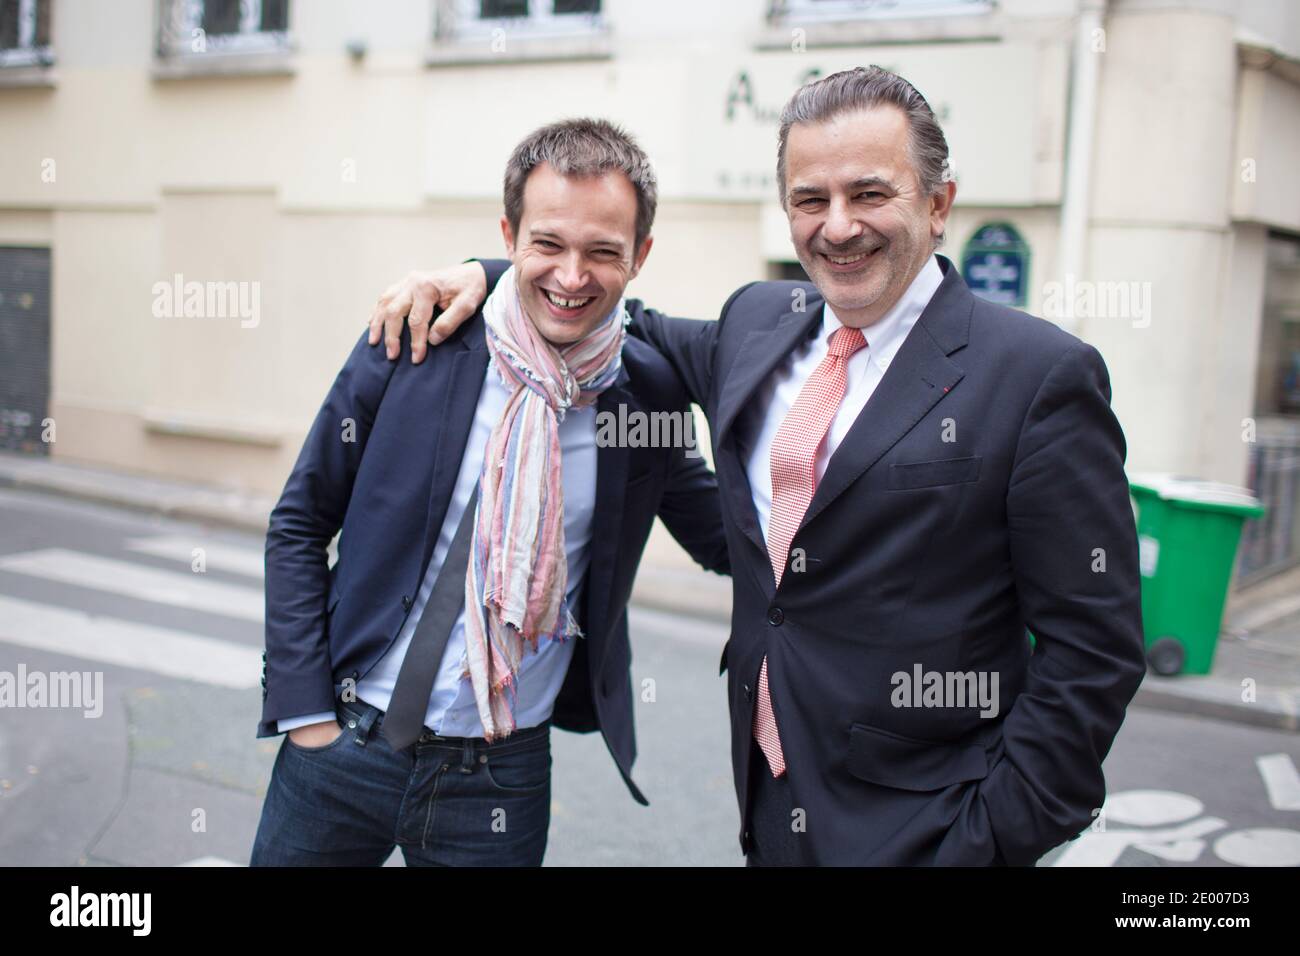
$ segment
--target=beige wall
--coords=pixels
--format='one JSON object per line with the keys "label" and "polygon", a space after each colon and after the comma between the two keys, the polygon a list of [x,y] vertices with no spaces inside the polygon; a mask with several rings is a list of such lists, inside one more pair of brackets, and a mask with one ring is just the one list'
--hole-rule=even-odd
{"label": "beige wall", "polygon": [[[1264,224],[1300,231],[1296,186],[1280,169],[1300,167],[1300,141],[1277,124],[1300,124],[1300,100],[1282,80],[1241,70],[1233,18],[1220,12],[1164,8],[1113,12],[1107,22],[1107,49],[1102,61],[1088,252],[1089,278],[1099,282],[1146,283],[1150,293],[1151,320],[1101,315],[1083,320],[1079,332],[1103,351],[1113,379],[1115,407],[1129,439],[1129,469],[1170,471],[1236,483],[1245,482],[1250,447],[1243,439],[1242,420],[1252,416],[1263,289]],[[1248,185],[1240,180],[1242,158],[1257,157],[1260,179]]]}
{"label": "beige wall", "polygon": [[[786,34],[766,22],[764,0],[711,4],[610,0],[611,54],[608,59],[425,66],[433,5],[423,0],[389,0],[381,16],[340,0],[294,3],[292,75],[155,79],[151,0],[62,0],[55,6],[56,82],[52,87],[0,88],[0,244],[48,245],[53,251],[53,403],[57,456],[265,491],[278,491],[313,414],[380,290],[409,270],[499,252],[500,165],[518,137],[542,121],[576,113],[601,113],[625,121],[655,158],[662,189],[654,252],[630,292],[669,312],[710,318],[737,284],[765,275],[768,260],[793,257],[773,215],[774,118],[802,72],[876,61],[912,77],[944,116],[959,177],[958,202],[944,252],[956,259],[975,227],[992,220],[1012,221],[1031,245],[1030,311],[1040,311],[1057,262],[1073,0],[1003,2],[989,17],[887,25],[893,45],[790,48]],[[1294,25],[1267,3],[1201,3],[1192,5],[1112,2],[1102,57],[1087,255],[1089,279],[1151,283],[1154,313],[1149,328],[1122,319],[1086,318],[1078,330],[1107,357],[1133,466],[1244,480],[1240,420],[1251,413],[1262,283],[1264,226],[1300,231],[1300,192],[1285,171],[1300,168],[1300,87],[1272,71],[1239,64],[1241,22],[1280,23],[1277,46],[1287,49]],[[154,316],[154,286],[180,272],[188,280],[257,283],[260,321]],[[756,103],[724,113],[740,72],[750,80]],[[1247,185],[1237,177],[1242,156],[1257,158],[1258,179]],[[356,63],[343,50],[353,37],[366,40],[370,52]],[[932,42],[946,32],[962,43]]]}

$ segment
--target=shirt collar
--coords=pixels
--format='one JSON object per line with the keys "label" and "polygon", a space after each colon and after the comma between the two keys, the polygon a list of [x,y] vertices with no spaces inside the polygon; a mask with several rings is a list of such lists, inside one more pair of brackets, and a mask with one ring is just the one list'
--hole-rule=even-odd
{"label": "shirt collar", "polygon": [[[866,351],[871,362],[884,372],[909,332],[942,282],[943,273],[934,254],[932,253],[898,301],[878,322],[863,330],[868,344]],[[829,346],[829,337],[843,325],[826,302],[822,325],[818,335],[821,342]]]}

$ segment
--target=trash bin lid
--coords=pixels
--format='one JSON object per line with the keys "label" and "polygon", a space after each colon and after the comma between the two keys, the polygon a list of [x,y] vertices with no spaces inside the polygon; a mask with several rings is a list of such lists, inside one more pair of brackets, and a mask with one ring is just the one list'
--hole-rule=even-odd
{"label": "trash bin lid", "polygon": [[1129,484],[1154,492],[1162,499],[1208,506],[1225,506],[1231,510],[1257,515],[1263,513],[1263,506],[1250,489],[1223,483],[1164,473],[1142,473],[1131,476]]}

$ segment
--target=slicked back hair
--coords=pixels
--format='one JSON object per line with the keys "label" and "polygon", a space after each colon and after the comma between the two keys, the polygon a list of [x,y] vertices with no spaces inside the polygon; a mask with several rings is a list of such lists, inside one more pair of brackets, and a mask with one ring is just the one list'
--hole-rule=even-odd
{"label": "slicked back hair", "polygon": [[898,108],[905,114],[909,125],[909,154],[916,170],[922,193],[928,196],[940,191],[949,178],[949,151],[945,136],[925,98],[903,77],[874,65],[835,73],[805,85],[795,92],[783,109],[780,121],[777,172],[777,182],[782,208],[786,208],[786,150],[790,129],[796,124],[809,124],[825,122],[845,113],[888,105]]}

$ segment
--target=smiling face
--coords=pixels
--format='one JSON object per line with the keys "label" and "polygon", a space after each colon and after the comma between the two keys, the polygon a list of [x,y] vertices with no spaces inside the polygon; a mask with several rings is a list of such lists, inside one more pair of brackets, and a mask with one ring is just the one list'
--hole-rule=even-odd
{"label": "smiling face", "polygon": [[522,308],[545,339],[558,347],[577,342],[597,327],[621,298],[628,282],[639,272],[653,241],[648,235],[637,250],[635,243],[637,196],[632,184],[623,172],[613,171],[593,176],[562,176],[545,162],[530,171],[524,187],[524,199],[517,237],[504,215],[501,224],[509,257],[514,264]]}
{"label": "smiling face", "polygon": [[790,129],[786,152],[786,204],[793,243],[802,266],[845,326],[863,328],[881,319],[900,298],[934,249],[934,238],[942,233],[955,193],[955,183],[944,183],[942,193],[924,195],[909,152],[909,125],[905,114],[894,106],[886,105],[839,114],[824,122],[794,125]]}

